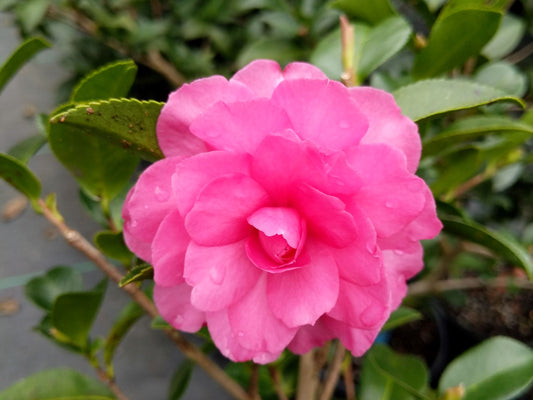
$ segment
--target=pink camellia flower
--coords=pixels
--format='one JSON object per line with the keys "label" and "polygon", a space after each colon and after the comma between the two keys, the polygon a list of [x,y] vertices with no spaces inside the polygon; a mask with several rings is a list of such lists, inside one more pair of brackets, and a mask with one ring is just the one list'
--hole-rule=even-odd
{"label": "pink camellia flower", "polygon": [[406,280],[422,269],[421,239],[433,238],[441,229],[430,190],[421,178],[414,176],[422,150],[416,125],[401,113],[390,94],[368,87],[346,88],[307,63],[291,63],[282,71],[277,63],[261,59],[246,66],[228,80],[219,75],[197,80],[172,93],[162,111],[157,126],[158,141],[165,157],[151,166],[143,173],[128,195],[123,211],[125,241],[133,252],[154,266],[154,300],[163,318],[179,330],[194,332],[206,324],[219,351],[234,361],[273,362],[286,347],[299,355],[336,337],[357,357],[370,347],[381,327],[406,293]]}

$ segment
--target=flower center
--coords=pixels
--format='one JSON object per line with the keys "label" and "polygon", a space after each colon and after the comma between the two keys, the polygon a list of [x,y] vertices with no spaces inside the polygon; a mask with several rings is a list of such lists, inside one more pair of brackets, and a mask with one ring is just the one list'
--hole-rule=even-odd
{"label": "flower center", "polygon": [[298,268],[306,264],[307,256],[301,256],[306,237],[306,221],[302,219],[297,211],[293,209],[284,207],[265,207],[258,210],[248,218],[248,222],[257,230],[255,234],[250,236],[246,245],[246,251],[249,258],[255,266],[265,271],[273,273],[277,273]]}

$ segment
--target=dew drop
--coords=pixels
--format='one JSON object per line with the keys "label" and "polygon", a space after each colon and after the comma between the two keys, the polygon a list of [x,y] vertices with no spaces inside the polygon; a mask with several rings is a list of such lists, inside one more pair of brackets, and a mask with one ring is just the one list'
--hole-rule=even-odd
{"label": "dew drop", "polygon": [[391,201],[386,201],[385,206],[387,208],[393,208],[395,205],[395,203]]}
{"label": "dew drop", "polygon": [[347,129],[350,128],[350,123],[344,120],[341,120],[339,123],[339,128],[343,129]]}
{"label": "dew drop", "polygon": [[223,282],[225,274],[225,270],[222,268],[220,268],[215,267],[210,270],[210,278],[212,282],[218,285],[219,285]]}
{"label": "dew drop", "polygon": [[162,202],[166,201],[170,197],[170,193],[167,191],[158,186],[156,186],[155,191],[155,196],[158,201]]}
{"label": "dew drop", "polygon": [[237,335],[240,337],[243,337],[244,336],[244,332],[243,331],[239,331]]}
{"label": "dew drop", "polygon": [[138,225],[138,221],[136,220],[132,220],[131,223],[131,227],[136,227]]}
{"label": "dew drop", "polygon": [[398,255],[403,255],[404,253],[404,251],[397,249],[396,248],[393,252]]}
{"label": "dew drop", "polygon": [[184,321],[184,317],[182,315],[178,314],[175,318],[175,323],[179,325],[180,323],[181,325]]}

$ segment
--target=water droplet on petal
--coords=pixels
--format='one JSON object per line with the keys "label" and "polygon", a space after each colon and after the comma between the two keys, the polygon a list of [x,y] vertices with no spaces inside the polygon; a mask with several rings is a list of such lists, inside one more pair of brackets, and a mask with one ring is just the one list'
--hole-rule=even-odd
{"label": "water droplet on petal", "polygon": [[395,249],[393,252],[398,255],[402,255],[406,253],[404,251],[399,249]]}
{"label": "water droplet on petal", "polygon": [[223,268],[218,267],[213,267],[210,271],[210,278],[212,282],[218,285],[219,285],[223,282],[225,275],[225,269]]}
{"label": "water droplet on petal", "polygon": [[184,321],[184,317],[182,315],[178,314],[175,318],[175,324],[179,325],[183,323]]}
{"label": "water droplet on petal", "polygon": [[165,190],[158,186],[156,186],[155,191],[155,196],[158,201],[162,202],[166,201],[170,197],[170,193],[166,190]]}
{"label": "water droplet on petal", "polygon": [[350,128],[350,123],[348,121],[342,120],[339,123],[339,128],[343,129],[347,129]]}
{"label": "water droplet on petal", "polygon": [[240,337],[243,337],[244,336],[244,332],[243,331],[239,331],[237,335]]}
{"label": "water droplet on petal", "polygon": [[418,237],[412,234],[409,234],[408,236],[408,240],[411,242],[417,242],[419,240]]}
{"label": "water droplet on petal", "polygon": [[136,220],[132,220],[131,223],[131,227],[136,227],[138,225],[138,221]]}
{"label": "water droplet on petal", "polygon": [[396,204],[392,201],[386,201],[385,206],[387,208],[393,208],[395,205]]}

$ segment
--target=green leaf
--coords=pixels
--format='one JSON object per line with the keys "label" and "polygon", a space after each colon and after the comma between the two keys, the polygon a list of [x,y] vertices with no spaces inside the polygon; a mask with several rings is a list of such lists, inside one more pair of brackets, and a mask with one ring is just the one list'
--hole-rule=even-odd
{"label": "green leaf", "polygon": [[385,331],[393,329],[410,322],[418,320],[422,318],[422,314],[416,310],[405,306],[401,306],[396,310],[392,312],[388,320],[382,328],[382,331]]}
{"label": "green leaf", "polygon": [[168,400],[177,400],[181,398],[185,392],[189,383],[191,376],[195,366],[194,362],[186,358],[179,366],[174,373],[171,380],[169,388]]}
{"label": "green leaf", "polygon": [[52,307],[51,313],[52,323],[55,328],[63,334],[72,340],[73,343],[83,348],[87,348],[87,341],[90,329],[98,311],[105,292],[107,282],[105,279],[91,291],[66,293],[57,297]]}
{"label": "green leaf", "polygon": [[112,63],[105,66],[91,73],[82,80],[73,91],[70,101],[74,103],[85,102],[97,100],[105,100],[111,98],[116,98],[125,97],[128,93],[135,79],[137,68],[135,64],[132,60],[125,60]]}
{"label": "green leaf", "polygon": [[7,83],[23,65],[33,57],[37,53],[42,50],[51,46],[49,42],[39,37],[35,37],[26,40],[16,49],[0,68],[0,92]]}
{"label": "green leaf", "polygon": [[501,192],[509,188],[515,184],[519,180],[523,173],[525,169],[524,165],[521,163],[515,163],[503,167],[496,172],[493,178],[493,183],[492,187],[494,192]]}
{"label": "green leaf", "polygon": [[[88,193],[102,200],[104,209],[108,208],[109,201],[116,196],[129,181],[138,164],[139,160],[134,154],[100,137],[93,135],[99,127],[90,128],[91,122],[89,107],[85,107],[86,120],[87,126],[83,128],[73,124],[61,123],[50,124],[49,141],[51,148],[56,156],[73,175],[83,189]],[[100,121],[96,119],[95,123]]]}
{"label": "green leaf", "polygon": [[108,335],[105,341],[103,356],[104,356],[104,361],[107,367],[108,372],[110,376],[114,376],[112,362],[115,351],[118,346],[131,327],[144,315],[144,310],[135,302],[130,302],[122,309]]}
{"label": "green leaf", "polygon": [[487,2],[486,0],[450,0],[444,8],[432,28],[426,47],[422,49],[415,59],[413,73],[418,79],[437,76],[449,71],[453,68],[461,65],[469,58],[478,54],[494,35],[498,29],[507,0],[499,0]]}
{"label": "green leaf", "polygon": [[238,57],[236,62],[239,69],[256,59],[271,59],[277,61],[280,65],[285,65],[297,59],[302,59],[303,51],[301,47],[294,44],[285,39],[261,39],[254,42],[242,50]]}
{"label": "green leaf", "polygon": [[509,95],[503,91],[466,80],[456,79],[431,79],[417,82],[403,87],[395,91],[393,94],[403,113],[415,121],[448,112],[471,108],[499,101],[511,101],[524,108],[524,103],[521,99]]}
{"label": "green leaf", "polygon": [[484,56],[490,59],[500,59],[513,51],[520,42],[526,30],[526,23],[521,19],[509,13],[503,16],[500,26],[497,32],[487,45],[483,48],[482,53]]}
{"label": "green leaf", "polygon": [[63,266],[59,266],[49,270],[45,275],[31,279],[25,286],[25,295],[38,306],[49,312],[55,300],[59,295],[70,292],[77,292],[83,289],[81,273],[69,267]]}
{"label": "green leaf", "polygon": [[519,341],[504,337],[493,337],[464,353],[450,363],[443,373],[439,383],[439,392],[442,393],[448,388],[462,384],[465,390],[465,394],[462,400],[504,400],[516,398],[528,388],[533,382],[533,350]]}
{"label": "green leaf", "polygon": [[159,315],[155,317],[154,317],[151,322],[151,328],[154,329],[163,330],[168,329],[172,329],[172,326],[167,322]]}
{"label": "green leaf", "polygon": [[91,102],[86,105],[80,105],[65,112],[55,115],[51,121],[51,127],[58,126],[64,126],[76,131],[104,138],[112,143],[130,151],[151,162],[164,157],[158,145],[155,128],[163,103],[151,101],[141,101],[134,99],[112,99],[108,101]]}
{"label": "green leaf", "polygon": [[73,400],[112,400],[116,398],[112,393],[103,383],[72,370],[65,368],[57,368],[38,372],[18,381],[0,393],[0,400]]}
{"label": "green leaf", "polygon": [[458,185],[475,175],[482,163],[482,153],[477,147],[467,147],[446,155],[440,162],[438,166],[440,174],[438,178],[430,186],[433,193],[435,196],[454,191]]}
{"label": "green leaf", "polygon": [[428,372],[426,367],[422,361],[414,356],[398,354],[386,346],[377,344],[373,346],[366,354],[362,366],[359,396],[361,400],[399,400],[426,399],[429,398],[421,392],[426,388],[428,379]]}
{"label": "green leaf", "polygon": [[526,93],[528,86],[527,78],[517,67],[505,61],[500,61],[483,65],[476,73],[473,78],[476,82],[499,89],[508,94],[520,97]]}
{"label": "green leaf", "polygon": [[444,231],[448,233],[483,246],[515,265],[523,268],[528,275],[530,280],[533,280],[533,263],[529,254],[521,245],[497,232],[481,225],[473,221],[451,216],[439,216],[444,226]]}
{"label": "green leaf", "polygon": [[407,42],[412,32],[411,26],[407,23],[405,19],[399,16],[395,16],[382,21],[372,29],[370,31],[364,43],[361,53],[361,57],[357,68],[357,72],[360,81],[363,81],[369,74],[380,66],[401,50]]}
{"label": "green leaf", "polygon": [[331,6],[336,8],[342,11],[351,17],[360,19],[368,22],[372,24],[378,23],[385,19],[395,15],[396,13],[389,0],[374,0],[370,1],[366,0],[336,0],[331,3]]}
{"label": "green leaf", "polygon": [[126,265],[130,265],[133,254],[128,248],[125,244],[122,232],[105,231],[101,231],[96,234],[94,241],[99,250],[106,255],[112,258],[119,260],[122,264]]}
{"label": "green leaf", "polygon": [[15,10],[19,21],[25,33],[30,33],[36,29],[37,27],[46,16],[46,12],[52,0],[27,0],[25,1],[19,2]]}
{"label": "green leaf", "polygon": [[131,283],[153,278],[153,266],[146,264],[142,264],[137,266],[136,266],[129,271],[122,279],[119,284],[120,288],[121,287],[125,286]]}
{"label": "green leaf", "polygon": [[503,116],[474,116],[461,119],[448,126],[446,129],[437,135],[423,142],[423,157],[430,156],[443,152],[450,148],[454,147],[463,142],[473,140],[491,134],[507,134],[511,135],[517,132],[527,133],[533,135],[533,127],[528,124]]}
{"label": "green leaf", "polygon": [[39,197],[41,193],[41,184],[35,175],[19,160],[11,156],[0,153],[0,177],[4,179],[9,184],[35,202]]}
{"label": "green leaf", "polygon": [[21,141],[11,148],[8,152],[8,154],[26,164],[37,151],[43,146],[47,143],[46,137],[40,134],[36,134],[25,139]]}
{"label": "green leaf", "polygon": [[428,9],[432,12],[434,12],[438,10],[447,0],[424,0],[427,5]]}

